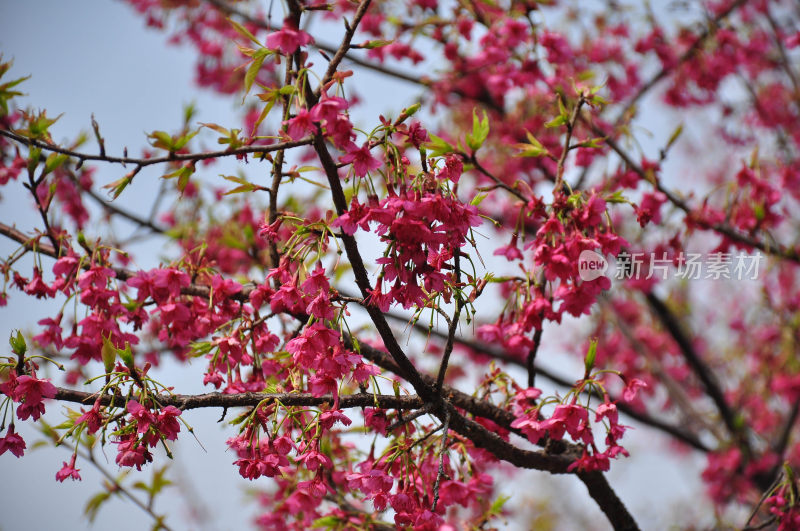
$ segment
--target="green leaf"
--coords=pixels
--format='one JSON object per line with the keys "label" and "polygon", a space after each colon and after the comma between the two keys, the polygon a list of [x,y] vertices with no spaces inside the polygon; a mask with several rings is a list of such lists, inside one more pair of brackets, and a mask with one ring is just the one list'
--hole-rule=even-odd
{"label": "green leaf", "polygon": [[184,105],[183,109],[184,119],[184,124],[188,125],[193,119],[197,113],[197,108],[195,102],[191,102],[188,104]]}
{"label": "green leaf", "polygon": [[252,192],[259,189],[260,187],[253,184],[241,177],[235,176],[227,176],[221,175],[224,179],[236,183],[240,185],[240,186],[226,192],[222,195],[229,195],[239,193]]}
{"label": "green leaf", "polygon": [[565,118],[565,119],[568,118],[569,114],[563,102],[563,100],[561,96],[557,97],[557,102],[559,111],[559,115]]}
{"label": "green leaf", "polygon": [[395,40],[386,40],[376,39],[378,40],[373,40],[365,42],[359,46],[364,49],[373,49],[383,47],[392,44]]}
{"label": "green leaf", "polygon": [[182,149],[192,138],[198,134],[199,130],[190,132],[176,139],[174,143],[174,148],[176,151]]}
{"label": "green leaf", "polygon": [[112,199],[116,199],[132,181],[134,172],[133,171],[128,173],[125,177],[103,186],[103,188],[110,189],[110,193],[112,197]]}
{"label": "green leaf", "polygon": [[190,178],[194,172],[194,165],[190,163],[182,167],[175,171],[165,175],[161,178],[168,179],[177,178],[178,180],[177,187],[182,194],[188,183]]}
{"label": "green leaf", "polygon": [[273,107],[276,100],[272,98],[264,108],[260,114],[253,127],[251,134],[255,133],[255,132],[258,127],[263,121],[267,116]]}
{"label": "green leaf", "polygon": [[[31,77],[32,76],[27,76],[1,84],[0,85],[0,116],[5,116],[9,114],[8,103],[13,97],[23,95],[23,93],[21,92],[9,90],[12,88]],[[11,61],[0,64],[0,78],[9,70],[12,65]]]}
{"label": "green leaf", "polygon": [[151,499],[157,495],[164,488],[173,484],[173,482],[166,478],[165,475],[169,465],[164,465],[163,467],[154,469],[152,479],[149,485],[141,481],[134,483],[133,487],[144,491],[148,493]]}
{"label": "green leaf", "polygon": [[608,203],[629,203],[628,199],[624,196],[621,190],[618,190],[613,193],[608,195],[603,199]]}
{"label": "green leaf", "polygon": [[73,427],[74,425],[74,420],[70,419],[66,419],[61,423],[53,427],[54,430],[60,430],[69,429]]}
{"label": "green leaf", "polygon": [[504,505],[507,501],[511,499],[511,496],[506,496],[500,495],[492,504],[489,510],[489,514],[500,514]]}
{"label": "green leaf", "polygon": [[470,201],[470,205],[474,206],[478,206],[489,194],[487,193],[479,193]]}
{"label": "green leaf", "polygon": [[150,144],[154,147],[162,149],[169,151],[173,151],[173,140],[171,136],[167,133],[163,131],[157,130],[149,134],[146,138],[151,139]]}
{"label": "green leaf", "polygon": [[551,120],[545,124],[545,128],[555,128],[567,123],[568,117],[562,114]]}
{"label": "green leaf", "polygon": [[88,518],[90,522],[93,522],[97,515],[97,514],[103,503],[107,501],[111,496],[110,492],[106,491],[103,491],[90,498],[85,506],[84,513]]}
{"label": "green leaf", "polygon": [[576,147],[587,148],[600,148],[606,139],[602,137],[598,137],[594,138],[576,144]]}
{"label": "green leaf", "polygon": [[116,349],[117,353],[122,360],[125,365],[131,370],[135,370],[133,355],[130,343],[126,341],[124,349]]}
{"label": "green leaf", "polygon": [[217,124],[213,123],[200,123],[200,127],[205,127],[211,129],[224,136],[230,136],[230,131],[227,129]]}
{"label": "green leaf", "polygon": [[328,515],[317,519],[312,523],[312,528],[325,528],[329,529],[334,527],[338,525],[342,522],[340,518],[332,515]]}
{"label": "green leaf", "polygon": [[523,143],[515,144],[514,147],[519,150],[515,156],[520,157],[537,157],[549,155],[549,151],[533,136],[530,132],[526,131],[526,135],[529,143]]}
{"label": "green leaf", "polygon": [[266,49],[259,49],[254,55],[251,63],[246,72],[244,82],[245,92],[243,96],[243,102],[245,96],[248,94],[257,75],[263,64],[268,52]]}
{"label": "green leaf", "polygon": [[764,205],[760,203],[758,203],[753,206],[754,215],[757,221],[763,221],[766,213]]}
{"label": "green leaf", "polygon": [[48,174],[58,168],[62,165],[68,160],[68,156],[63,154],[57,153],[51,153],[47,158],[45,163],[45,167],[44,174]]}
{"label": "green leaf", "polygon": [[669,149],[678,139],[681,135],[683,131],[683,124],[679,124],[677,128],[673,132],[670,137],[665,147],[665,151]]}
{"label": "green leaf", "polygon": [[117,353],[115,348],[108,338],[104,338],[102,347],[101,348],[101,356],[106,374],[108,374],[112,372],[114,368],[114,364],[116,360]]}
{"label": "green leaf", "polygon": [[48,129],[53,124],[63,115],[60,115],[55,118],[51,119],[46,116],[46,111],[42,111],[33,116],[27,114],[23,115],[26,116],[28,128],[17,131],[20,133],[31,138],[38,139],[49,139],[49,134]]}
{"label": "green leaf", "polygon": [[228,17],[228,22],[234,27],[235,31],[245,38],[260,46],[261,45],[254,35],[251,33],[243,26],[237,22],[229,18]]}
{"label": "green leaf", "polygon": [[428,133],[431,140],[428,146],[430,152],[430,156],[441,156],[448,153],[452,153],[456,148],[443,139],[439,137],[432,133]]}
{"label": "green leaf", "polygon": [[153,147],[166,150],[170,152],[174,152],[183,148],[199,131],[189,132],[179,137],[172,136],[165,132],[156,130],[150,133],[147,137]]}
{"label": "green leaf", "polygon": [[19,356],[20,355],[24,356],[27,350],[27,346],[26,341],[20,330],[17,330],[16,335],[12,332],[9,339],[9,342],[14,353]]}
{"label": "green leaf", "polygon": [[466,136],[466,141],[469,148],[476,152],[482,145],[488,136],[489,132],[489,124],[488,117],[485,111],[483,111],[483,116],[479,121],[477,113],[477,109],[473,109],[473,124],[472,133]]}
{"label": "green leaf", "polygon": [[418,102],[402,110],[395,123],[398,124],[402,123],[410,117],[414,115],[421,107],[421,103]]}
{"label": "green leaf", "polygon": [[585,359],[585,370],[587,375],[589,375],[593,369],[596,358],[596,352],[598,343],[597,339],[591,339],[589,347]]}

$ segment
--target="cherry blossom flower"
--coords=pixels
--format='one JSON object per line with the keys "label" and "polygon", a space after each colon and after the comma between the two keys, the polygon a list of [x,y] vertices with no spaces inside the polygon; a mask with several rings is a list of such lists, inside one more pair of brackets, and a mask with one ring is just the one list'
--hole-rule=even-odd
{"label": "cherry blossom flower", "polygon": [[278,50],[285,55],[291,55],[300,47],[309,44],[313,40],[310,35],[294,26],[287,19],[280,30],[267,35],[266,40],[267,47],[273,50]]}
{"label": "cherry blossom flower", "polygon": [[56,480],[62,483],[65,479],[70,478],[73,480],[81,480],[81,476],[79,474],[80,469],[76,469],[75,466],[76,455],[73,454],[69,463],[63,462],[63,466],[56,474]]}
{"label": "cherry blossom flower", "polygon": [[0,456],[7,451],[19,458],[23,455],[26,448],[26,443],[20,435],[16,433],[14,424],[11,423],[5,436],[0,439]]}

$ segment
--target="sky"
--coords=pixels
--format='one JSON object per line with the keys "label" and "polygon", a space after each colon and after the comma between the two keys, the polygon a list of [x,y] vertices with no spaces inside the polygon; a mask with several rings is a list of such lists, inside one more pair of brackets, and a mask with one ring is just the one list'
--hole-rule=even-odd
{"label": "sky", "polygon": [[[236,100],[197,90],[193,84],[194,55],[190,50],[166,45],[166,35],[146,28],[143,19],[123,2],[100,0],[69,2],[54,0],[30,0],[19,2],[0,1],[0,53],[15,62],[10,77],[33,76],[20,87],[28,95],[21,101],[36,108],[46,108],[50,117],[64,113],[51,130],[56,141],[72,140],[79,131],[89,132],[92,113],[100,125],[108,154],[119,154],[126,145],[134,155],[145,142],[145,132],[160,129],[170,131],[180,127],[183,106],[194,101],[199,111],[196,121],[229,124]],[[172,472],[189,480],[167,491],[167,496],[156,503],[156,511],[168,512],[174,529],[238,529],[248,527],[254,513],[254,504],[246,504],[248,483],[242,480],[223,441],[235,433],[217,422],[220,411],[193,411],[185,417],[196,429],[200,444],[184,433],[176,445]],[[87,498],[100,491],[101,476],[85,460],[81,466],[82,482],[57,483],[53,477],[71,451],[50,446],[30,450],[37,437],[29,424],[17,423],[30,448],[21,460],[6,454],[0,460],[0,531],[31,529],[82,529],[88,527],[82,512]],[[691,501],[699,491],[694,460],[690,473],[682,472],[681,462],[668,455],[667,446],[651,445],[648,438],[632,438],[630,450],[649,449],[650,458],[616,462],[609,479],[646,529],[668,515],[663,499]],[[364,117],[401,108],[414,101],[414,87],[380,80],[370,73],[357,80],[371,94],[382,95],[363,109]],[[115,499],[100,510],[93,529],[139,530],[150,524],[150,517],[131,503]],[[13,220],[22,231],[29,231],[39,224],[23,188],[9,185],[0,191],[1,221]],[[12,292],[9,306],[0,309],[0,340],[16,327],[30,327],[49,311]],[[579,499],[586,500],[584,488],[573,478],[551,478],[543,474],[523,475],[524,489],[509,483],[507,493],[534,491],[574,492]],[[188,368],[168,363],[159,370],[180,393],[203,392],[197,382],[203,369],[199,364]],[[145,200],[155,192],[158,173],[143,173],[123,197],[130,200]],[[128,170],[108,166],[98,168],[95,181],[101,185],[119,178]],[[108,470],[117,475],[113,448],[107,448]],[[7,255],[15,248],[8,241],[0,241],[0,254]],[[51,404],[49,417],[57,422],[62,406]],[[552,497],[567,510],[571,496]],[[658,478],[657,482],[642,490],[642,477]],[[165,250],[153,249],[148,259],[154,260]],[[604,518],[590,509],[586,513],[591,518]],[[201,516],[196,521],[190,518],[191,511]],[[149,470],[141,479],[150,479]],[[96,148],[88,142],[87,151]]]}

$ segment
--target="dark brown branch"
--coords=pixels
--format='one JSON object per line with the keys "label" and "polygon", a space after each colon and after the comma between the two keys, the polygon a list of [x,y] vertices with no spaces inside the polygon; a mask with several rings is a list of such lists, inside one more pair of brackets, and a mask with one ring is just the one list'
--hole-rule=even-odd
{"label": "dark brown branch", "polygon": [[526,367],[528,375],[528,387],[535,387],[535,378],[537,371],[535,365],[535,360],[542,340],[543,328],[541,323],[534,333],[533,340],[533,345],[529,351],[526,360]]}
{"label": "dark brown branch", "polygon": [[[450,422],[450,428],[461,435],[467,437],[475,446],[488,450],[496,457],[521,468],[531,468],[557,474],[569,473],[569,465],[580,456],[578,445],[569,445],[563,454],[554,455],[546,452],[538,452],[519,449],[505,441],[495,433],[488,430],[476,422],[453,413]],[[635,530],[639,529],[634,519],[601,472],[577,472],[577,476],[586,486],[591,496],[606,516],[615,530]]]}
{"label": "dark brown branch", "polygon": [[[285,406],[295,406],[314,407],[334,404],[334,398],[328,395],[320,397],[316,397],[308,393],[249,393],[226,394],[214,392],[196,395],[156,395],[158,402],[164,406],[170,405],[183,410],[210,408],[254,407],[261,403],[279,403]],[[385,409],[417,409],[423,407],[424,403],[418,396],[377,395],[362,393],[364,394],[343,395],[339,397],[339,409],[378,407]],[[118,405],[120,398],[112,395],[92,393],[63,388],[57,388],[56,400],[91,405],[98,399],[101,405],[108,406],[114,399]]]}
{"label": "dark brown branch", "polygon": [[[618,410],[633,419],[645,425],[661,431],[702,452],[707,452],[711,449],[699,440],[695,435],[682,428],[678,427],[639,411],[620,401],[616,401]],[[526,365],[522,360],[510,355],[503,350],[478,341],[463,338],[456,336],[455,342],[475,352],[525,369]],[[544,368],[534,365],[534,372],[542,376],[557,385],[567,389],[574,387],[575,382],[560,376]],[[446,335],[436,330],[432,330],[421,324],[417,323],[412,326],[418,332],[435,336],[442,340],[446,340]],[[404,322],[409,322],[406,317],[391,312],[386,314],[388,318]],[[596,398],[603,400],[601,396],[593,394]]]}
{"label": "dark brown branch", "polygon": [[750,448],[748,443],[736,421],[736,417],[726,400],[720,385],[710,368],[703,361],[691,342],[677,318],[662,300],[652,293],[645,294],[649,306],[679,347],[684,359],[703,385],[708,395],[714,403],[727,429],[745,448]]}
{"label": "dark brown branch", "polygon": [[[365,308],[373,322],[380,336],[400,370],[398,374],[406,379],[423,398],[430,400],[434,398],[433,390],[423,382],[418,371],[405,354],[394,336],[382,312],[373,306],[367,304]],[[348,207],[336,165],[329,152],[322,135],[316,135],[314,146],[327,177],[336,211],[340,216],[347,211]],[[367,298],[372,290],[364,264],[355,237],[342,232],[341,237],[357,283],[363,297]]]}
{"label": "dark brown branch", "polygon": [[[440,392],[444,381],[450,357],[453,350],[456,333],[459,322],[461,309],[462,305],[461,296],[457,293],[454,293],[455,301],[455,306],[454,313],[449,325],[448,329],[446,342],[435,386],[436,393]],[[456,249],[454,253],[454,265],[456,282],[460,282],[461,269],[460,268],[460,250]],[[455,292],[456,286],[452,289]]]}
{"label": "dark brown branch", "polygon": [[634,530],[638,529],[636,522],[628,512],[623,503],[617,496],[615,492],[608,483],[607,479],[602,473],[596,472],[578,472],[578,476],[587,488],[590,495],[601,508],[606,507],[613,511],[613,520],[608,511],[603,510],[616,530]]}
{"label": "dark brown branch", "polygon": [[[566,474],[570,463],[581,456],[582,450],[575,444],[565,443],[563,452],[559,454],[523,450],[505,441],[476,422],[461,415],[454,408],[450,415],[450,429],[468,438],[478,447],[486,449],[498,458],[522,468],[531,468],[558,474]],[[580,473],[577,474],[615,529],[638,529],[632,517],[606,480],[601,472]],[[450,408],[454,406],[477,416],[489,419],[500,426],[521,436],[520,432],[509,425],[516,419],[513,414],[488,402],[466,394],[444,384],[440,395],[446,400],[445,405]],[[364,357],[383,368],[397,373],[399,369],[389,355],[366,344],[361,343],[361,352]],[[430,376],[422,375],[423,380],[431,386],[435,380]]]}
{"label": "dark brown branch", "polygon": [[347,51],[350,47],[351,42],[357,28],[361,20],[365,14],[371,3],[371,0],[361,0],[351,23],[346,23],[346,31],[341,44],[335,52],[334,56],[329,63],[328,67],[317,91],[317,97],[321,94],[325,87],[332,79],[337,70],[339,65],[345,57]]}
{"label": "dark brown branch", "polygon": [[0,136],[4,136],[19,143],[40,148],[52,152],[60,153],[83,161],[87,160],[121,164],[131,164],[142,167],[158,164],[180,161],[195,161],[256,153],[264,153],[288,149],[295,147],[312,144],[313,139],[309,137],[295,141],[284,142],[262,146],[246,146],[228,150],[186,154],[174,153],[167,156],[150,158],[117,157],[82,153],[67,149],[35,139],[30,138],[4,129],[0,129]]}
{"label": "dark brown branch", "polygon": [[[54,247],[48,244],[39,242],[39,236],[29,237],[17,229],[0,222],[0,235],[3,235],[23,245],[27,250],[40,253],[54,258],[58,258],[58,254]],[[203,285],[193,284],[188,286],[181,288],[181,293],[187,295],[205,297],[209,297],[211,293],[210,287]],[[111,267],[115,274],[118,280],[124,281],[135,276],[135,272],[119,267]],[[250,292],[253,290],[252,286],[244,286],[242,291],[231,296],[231,298],[240,301],[248,300]],[[88,262],[84,262],[83,269],[89,269],[92,265]]]}

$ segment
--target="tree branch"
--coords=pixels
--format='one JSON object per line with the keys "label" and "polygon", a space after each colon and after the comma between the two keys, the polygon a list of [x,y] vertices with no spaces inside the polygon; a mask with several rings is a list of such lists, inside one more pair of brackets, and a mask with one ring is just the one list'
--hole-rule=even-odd
{"label": "tree branch", "polygon": [[652,293],[647,293],[645,297],[651,309],[675,341],[689,366],[702,383],[708,395],[715,404],[726,427],[732,436],[749,451],[749,444],[742,430],[737,424],[735,415],[728,404],[719,383],[710,368],[705,364],[687,336],[677,318],[662,300]]}
{"label": "tree branch", "polygon": [[311,144],[314,138],[309,137],[294,141],[290,141],[261,146],[246,146],[228,150],[197,153],[172,153],[168,156],[149,158],[118,157],[103,155],[95,155],[78,152],[24,136],[8,130],[0,129],[0,136],[4,136],[19,143],[29,146],[34,146],[49,151],[67,155],[83,161],[98,161],[121,164],[132,164],[138,167],[144,167],[152,165],[180,161],[195,161],[256,153],[266,153]]}
{"label": "tree branch", "polygon": [[[702,452],[709,452],[710,448],[702,442],[693,434],[680,427],[673,425],[632,408],[627,404],[613,397],[612,400],[616,401],[618,410],[633,419],[645,425],[661,431]],[[493,346],[477,341],[456,336],[453,341],[475,352],[522,368],[526,368],[525,362]],[[574,387],[575,382],[534,364],[534,372],[542,376],[557,385],[567,389]],[[431,330],[427,326],[416,323],[411,328],[423,334],[435,336],[440,339],[446,340],[447,336],[437,330]],[[389,311],[385,317],[403,322],[408,322],[408,318]],[[602,396],[592,393],[596,398],[603,400]]]}
{"label": "tree branch", "polygon": [[[279,403],[285,406],[298,406],[313,407],[334,404],[334,398],[328,395],[317,397],[309,393],[257,393],[253,392],[230,394],[214,392],[196,395],[155,395],[158,402],[164,406],[173,406],[183,410],[210,408],[254,407],[261,403]],[[423,407],[424,401],[417,396],[378,395],[362,393],[351,395],[343,395],[339,397],[339,408],[344,409],[370,407],[378,407],[384,409],[417,409]],[[114,401],[118,401],[123,397],[107,394],[91,393],[58,387],[55,400],[91,405],[98,400],[102,406],[107,406]]]}

